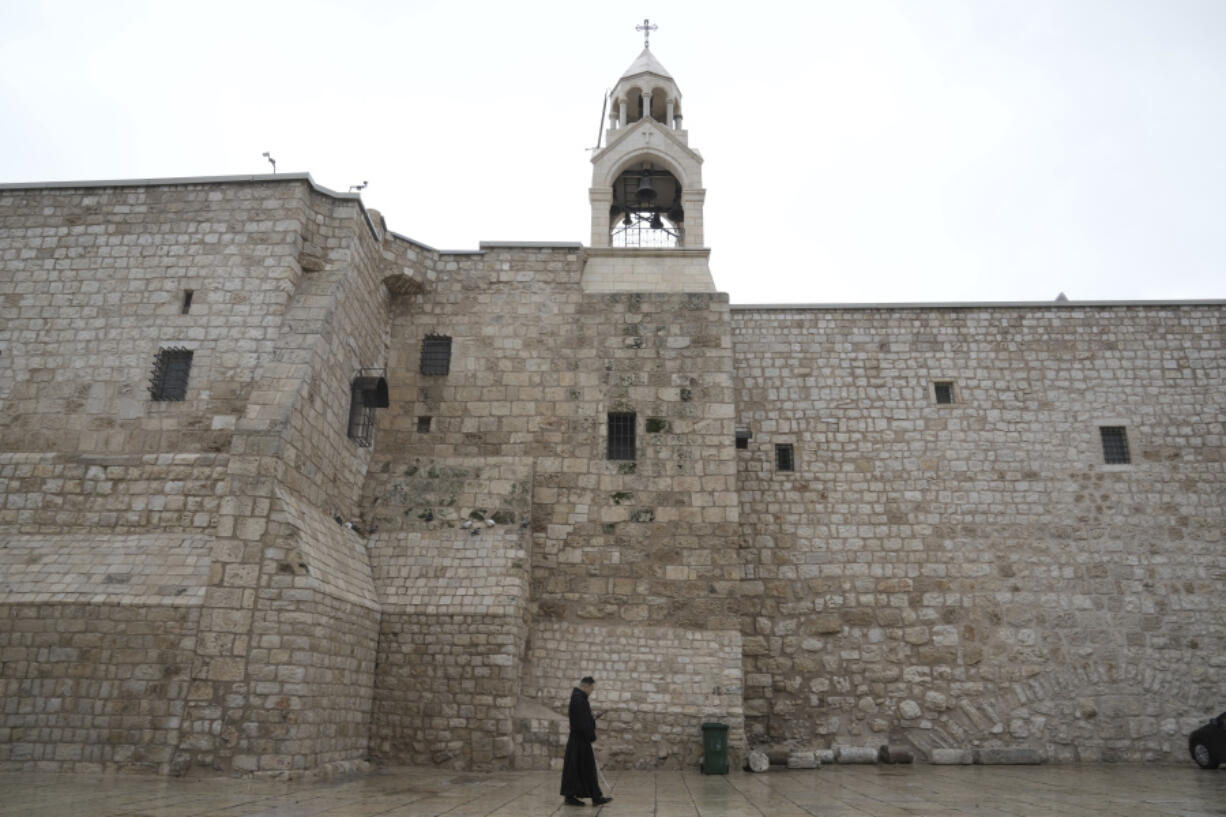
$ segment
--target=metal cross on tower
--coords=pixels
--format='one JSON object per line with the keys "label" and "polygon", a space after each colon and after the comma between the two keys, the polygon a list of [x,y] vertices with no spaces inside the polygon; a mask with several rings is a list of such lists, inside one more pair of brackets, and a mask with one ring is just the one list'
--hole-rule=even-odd
{"label": "metal cross on tower", "polygon": [[651,32],[658,29],[657,25],[650,24],[649,19],[645,18],[642,25],[636,26],[636,31],[640,31],[644,32],[644,47],[649,49],[649,38]]}

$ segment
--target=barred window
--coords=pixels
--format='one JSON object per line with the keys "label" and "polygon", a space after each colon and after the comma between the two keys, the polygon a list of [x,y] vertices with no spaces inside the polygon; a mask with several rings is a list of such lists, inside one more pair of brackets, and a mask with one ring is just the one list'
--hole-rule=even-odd
{"label": "barred window", "polygon": [[373,442],[374,414],[374,406],[367,402],[364,391],[356,379],[351,387],[351,400],[347,433],[349,438],[361,447],[370,447]]}
{"label": "barred window", "polygon": [[423,339],[421,355],[421,373],[427,375],[449,375],[451,352],[451,338],[447,336],[429,335]]}
{"label": "barred window", "polygon": [[954,383],[951,381],[938,381],[933,384],[936,404],[952,404],[954,401]]}
{"label": "barred window", "polygon": [[360,369],[351,383],[351,399],[347,434],[359,447],[369,447],[373,443],[374,419],[374,409],[389,407],[389,392],[386,380],[382,375],[384,370],[374,368]]}
{"label": "barred window", "polygon": [[170,347],[160,349],[156,356],[150,382],[149,390],[153,401],[181,401],[185,400],[193,355],[193,351],[185,348]]}
{"label": "barred window", "polygon": [[432,420],[432,416],[419,416],[417,419],[417,431],[420,433],[429,433],[431,430]]}
{"label": "barred window", "polygon": [[1131,462],[1125,426],[1100,426],[1100,432],[1105,464],[1128,464]]}
{"label": "barred window", "polygon": [[632,412],[609,412],[608,417],[608,436],[607,459],[612,460],[636,460],[636,442],[635,438],[636,414]]}
{"label": "barred window", "polygon": [[794,452],[792,444],[777,444],[775,448],[776,470],[782,472],[790,472],[794,471]]}

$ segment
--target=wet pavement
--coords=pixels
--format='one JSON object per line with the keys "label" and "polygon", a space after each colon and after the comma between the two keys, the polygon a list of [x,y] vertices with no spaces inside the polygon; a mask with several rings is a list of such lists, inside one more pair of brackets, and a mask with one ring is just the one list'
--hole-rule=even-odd
{"label": "wet pavement", "polygon": [[694,771],[607,771],[615,801],[598,809],[562,805],[556,772],[459,773],[417,768],[395,768],[336,782],[310,783],[210,778],[183,780],[125,775],[104,776],[0,773],[0,814],[4,817],[407,817],[526,817],[530,815],[648,815],[655,817],[881,817],[925,816],[1038,817],[1202,817],[1226,815],[1226,771],[1202,772],[1189,762],[1186,766],[1110,765],[1018,767],[946,766],[832,766],[813,771],[734,772],[725,776],[704,776]]}

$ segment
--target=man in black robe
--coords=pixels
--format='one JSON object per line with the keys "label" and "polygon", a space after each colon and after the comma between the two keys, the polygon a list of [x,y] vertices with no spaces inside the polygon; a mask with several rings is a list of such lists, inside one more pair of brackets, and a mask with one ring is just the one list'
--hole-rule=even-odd
{"label": "man in black robe", "polygon": [[585,805],[579,798],[590,797],[593,805],[599,805],[612,801],[611,797],[604,796],[599,786],[596,762],[592,745],[596,739],[595,720],[587,700],[595,685],[594,679],[589,676],[583,678],[577,688],[573,689],[569,706],[570,731],[565,754],[560,793],[564,796],[566,805]]}

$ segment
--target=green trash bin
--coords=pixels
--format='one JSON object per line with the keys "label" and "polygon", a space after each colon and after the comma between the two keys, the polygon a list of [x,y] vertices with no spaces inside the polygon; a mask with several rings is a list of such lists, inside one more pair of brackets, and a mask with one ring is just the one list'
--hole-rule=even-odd
{"label": "green trash bin", "polygon": [[714,722],[704,722],[702,726],[703,734],[703,759],[701,765],[702,774],[728,774],[728,755],[727,736],[728,726],[722,723]]}

